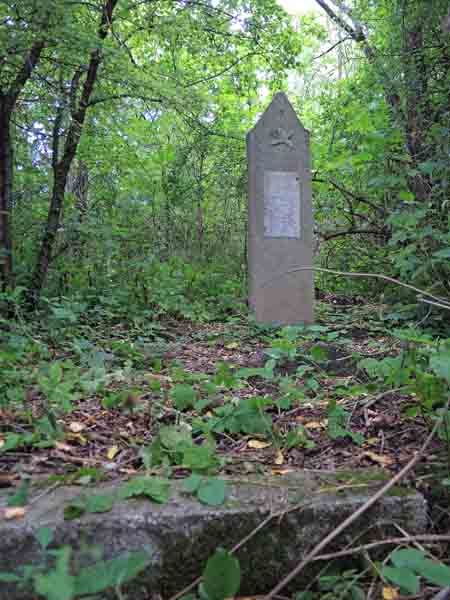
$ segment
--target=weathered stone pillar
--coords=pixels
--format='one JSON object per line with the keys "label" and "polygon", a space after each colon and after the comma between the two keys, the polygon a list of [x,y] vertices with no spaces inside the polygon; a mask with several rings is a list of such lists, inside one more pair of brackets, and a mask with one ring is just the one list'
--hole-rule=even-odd
{"label": "weathered stone pillar", "polygon": [[309,135],[302,125],[284,93],[277,93],[269,106],[256,125],[247,135],[247,148],[249,181],[248,202],[248,240],[249,302],[258,322],[281,324],[312,323],[314,319],[314,288],[312,271],[292,271],[299,267],[311,267],[313,252],[313,230]]}

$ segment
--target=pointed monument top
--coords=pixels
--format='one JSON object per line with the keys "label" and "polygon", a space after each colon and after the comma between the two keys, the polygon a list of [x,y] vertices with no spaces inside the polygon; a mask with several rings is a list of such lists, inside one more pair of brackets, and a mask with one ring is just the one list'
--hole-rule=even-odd
{"label": "pointed monument top", "polygon": [[281,144],[287,140],[283,137],[283,133],[290,131],[291,144],[297,137],[309,136],[309,132],[304,128],[287,96],[284,92],[280,91],[275,94],[266,109],[257,122],[251,131],[268,129],[272,137],[279,139]]}

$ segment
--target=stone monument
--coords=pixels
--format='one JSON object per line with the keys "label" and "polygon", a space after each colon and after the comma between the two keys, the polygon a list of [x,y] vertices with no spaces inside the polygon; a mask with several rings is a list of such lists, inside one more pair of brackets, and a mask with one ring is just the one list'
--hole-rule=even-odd
{"label": "stone monument", "polygon": [[288,99],[284,93],[277,93],[268,108],[247,136],[248,178],[248,244],[249,302],[258,322],[280,324],[312,323],[314,319],[314,288],[312,271],[294,271],[300,267],[311,267],[313,252],[313,230],[309,135],[302,125]]}

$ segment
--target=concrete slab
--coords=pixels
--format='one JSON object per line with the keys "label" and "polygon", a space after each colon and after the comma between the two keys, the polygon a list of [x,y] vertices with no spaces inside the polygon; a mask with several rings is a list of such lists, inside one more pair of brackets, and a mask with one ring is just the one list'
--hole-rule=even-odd
{"label": "concrete slab", "polygon": [[[144,499],[117,501],[110,512],[86,515],[76,520],[64,521],[63,508],[75,497],[90,490],[73,487],[54,490],[29,508],[24,518],[13,521],[0,519],[0,572],[18,572],[25,564],[38,564],[42,559],[35,536],[40,527],[50,527],[56,532],[53,547],[70,544],[81,564],[92,563],[93,558],[86,555],[86,548],[101,547],[106,560],[130,551],[143,550],[151,555],[151,566],[131,585],[129,598],[135,600],[149,599],[157,594],[167,597],[187,585],[201,573],[208,558],[217,547],[230,548],[251,532],[272,512],[283,513],[263,528],[237,552],[243,574],[241,594],[255,594],[267,591],[300,560],[302,556],[370,497],[383,482],[379,470],[359,473],[323,474],[313,476],[304,474],[230,482],[225,505],[218,507],[205,506],[182,492],[180,482],[174,484],[170,501],[161,505]],[[423,533],[428,525],[425,499],[413,490],[397,488],[371,509],[326,551],[341,548],[357,535],[359,543],[398,533],[391,524],[395,521],[411,534]],[[0,584],[0,600],[36,600],[36,595],[8,584]],[[101,490],[94,488],[91,493],[110,493],[118,490],[107,486]],[[303,577],[308,581],[318,564],[304,571]],[[4,494],[0,499],[0,516],[7,503]],[[95,598],[111,598],[116,596],[104,594]]]}

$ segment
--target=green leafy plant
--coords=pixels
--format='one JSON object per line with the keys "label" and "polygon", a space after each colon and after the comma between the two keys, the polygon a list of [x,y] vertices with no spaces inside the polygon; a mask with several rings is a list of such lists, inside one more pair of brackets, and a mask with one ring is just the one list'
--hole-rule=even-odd
{"label": "green leafy plant", "polygon": [[193,471],[208,472],[215,471],[221,463],[216,453],[216,446],[213,437],[208,433],[200,446],[193,441],[191,430],[184,426],[162,426],[158,435],[149,447],[142,450],[141,453],[146,468],[151,468],[158,465],[164,464],[168,466],[173,465],[183,466]]}
{"label": "green leafy plant", "polygon": [[40,389],[47,399],[50,405],[60,408],[65,412],[70,412],[72,409],[72,401],[78,397],[75,389],[79,382],[80,377],[78,370],[70,364],[57,361],[52,364],[39,375],[37,381]]}
{"label": "green leafy plant", "polygon": [[266,434],[272,432],[272,420],[266,412],[267,407],[273,406],[274,402],[271,398],[255,397],[233,403],[229,403],[214,410],[214,416],[211,420],[210,426],[212,431],[221,432],[225,431],[232,433]]}
{"label": "green leafy plant", "polygon": [[364,590],[357,584],[362,575],[355,570],[347,570],[335,575],[324,575],[319,578],[319,588],[324,593],[320,595],[321,600],[365,600],[366,594]]}
{"label": "green leafy plant", "polygon": [[420,578],[423,578],[427,583],[441,587],[446,587],[450,586],[450,568],[446,565],[438,561],[429,559],[424,552],[416,549],[399,549],[390,554],[390,565],[380,566],[380,571],[383,577],[394,585],[399,586],[404,593],[415,594],[419,593],[420,589]]}
{"label": "green leafy plant", "polygon": [[83,495],[73,499],[64,507],[64,520],[71,520],[81,517],[84,513],[100,513],[109,512],[113,507],[115,500],[115,496],[108,494],[90,494],[88,495]]}
{"label": "green leafy plant", "polygon": [[136,497],[146,497],[158,503],[165,503],[170,499],[171,485],[168,480],[156,477],[141,476],[130,480],[119,489],[118,496],[121,499]]}
{"label": "green leafy plant", "polygon": [[217,478],[200,476],[199,474],[194,473],[184,481],[184,489],[185,491],[195,495],[202,503],[213,506],[217,506],[224,503],[226,495],[226,483],[222,480]]}
{"label": "green leafy plant", "polygon": [[10,573],[0,573],[0,583],[15,584],[21,589],[31,590],[47,600],[77,600],[90,594],[96,594],[109,589],[119,591],[122,586],[133,579],[147,567],[151,560],[151,556],[145,552],[134,552],[106,561],[99,561],[87,567],[75,569],[74,562],[74,554],[72,548],[68,546],[52,549],[50,547],[53,541],[53,532],[48,528],[42,528],[37,531],[36,538],[42,551],[42,560],[41,564],[25,565],[20,574]]}
{"label": "green leafy plant", "polygon": [[333,399],[328,403],[327,410],[328,425],[327,428],[328,434],[332,440],[350,437],[353,442],[360,445],[364,442],[364,438],[362,434],[358,432],[354,432],[349,428],[350,414],[346,410]]}
{"label": "green leafy plant", "polygon": [[315,440],[310,439],[309,435],[306,429],[302,425],[297,425],[295,429],[288,432],[284,440],[284,446],[288,449],[290,449],[298,447],[308,449],[313,449],[316,445]]}

